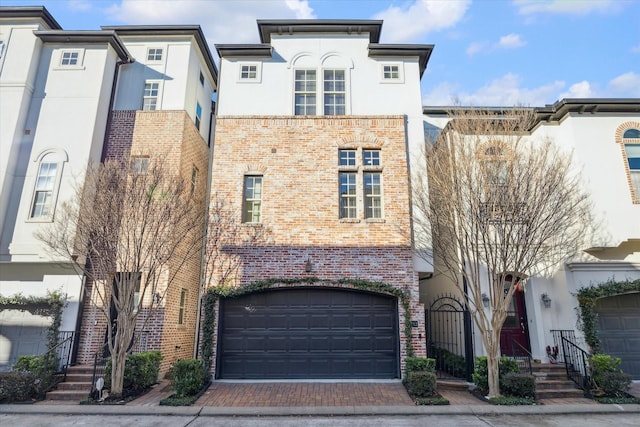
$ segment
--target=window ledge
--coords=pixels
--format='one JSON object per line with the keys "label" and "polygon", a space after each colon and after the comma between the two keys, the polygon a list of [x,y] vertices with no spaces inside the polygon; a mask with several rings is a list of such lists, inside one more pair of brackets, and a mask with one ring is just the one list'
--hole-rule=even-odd
{"label": "window ledge", "polygon": [[359,223],[361,222],[360,219],[354,218],[341,218],[340,221],[340,223]]}
{"label": "window ledge", "polygon": [[386,221],[385,219],[381,218],[368,218],[364,220],[366,221],[364,222],[369,223],[385,223]]}

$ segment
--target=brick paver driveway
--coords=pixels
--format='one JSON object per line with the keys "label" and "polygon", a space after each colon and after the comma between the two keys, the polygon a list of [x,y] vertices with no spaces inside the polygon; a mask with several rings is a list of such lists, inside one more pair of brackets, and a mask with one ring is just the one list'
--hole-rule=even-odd
{"label": "brick paver driveway", "polygon": [[225,407],[242,406],[253,407],[262,406],[266,407],[289,406],[396,406],[415,405],[400,382],[378,383],[289,383],[285,382],[269,383],[238,383],[214,382],[200,399],[194,404],[202,406],[221,406]]}

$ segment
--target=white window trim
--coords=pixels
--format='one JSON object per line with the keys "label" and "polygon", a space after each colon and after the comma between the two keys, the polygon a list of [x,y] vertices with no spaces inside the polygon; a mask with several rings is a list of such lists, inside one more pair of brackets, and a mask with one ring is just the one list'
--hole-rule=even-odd
{"label": "white window trim", "polygon": [[[258,62],[239,62],[237,70],[237,81],[240,83],[261,83],[261,77],[262,73],[261,71],[262,67],[262,63]],[[243,66],[256,66],[256,78],[242,78],[242,70]]]}
{"label": "white window trim", "polygon": [[[305,70],[316,70],[316,113],[312,116],[337,117],[343,117],[351,114],[350,93],[350,75],[349,68],[341,67],[321,67],[317,68],[309,67],[299,67],[297,68],[292,68],[292,72],[290,81],[292,86],[291,92],[292,96],[291,107],[291,115],[296,116],[295,111],[295,97],[296,93],[295,88],[295,75],[296,71]],[[337,70],[344,71],[344,81],[345,89],[344,91],[345,101],[344,105],[345,111],[344,115],[324,115],[324,70]]]}
{"label": "white window trim", "polygon": [[[147,48],[145,54],[145,63],[150,64],[161,64],[165,62],[165,58],[167,53],[167,49],[166,46],[147,46]],[[162,50],[161,59],[157,60],[153,59],[149,59],[149,54],[151,49],[160,49]]]}
{"label": "white window trim", "polygon": [[[380,63],[379,74],[380,82],[384,84],[403,84],[405,80],[404,75],[404,70],[403,63],[399,62],[393,62]],[[384,73],[384,66],[398,66],[398,78],[385,78]]]}
{"label": "white window trim", "polygon": [[[338,165],[337,169],[338,175],[338,218],[341,223],[382,223],[386,222],[385,217],[385,196],[384,175],[383,171],[384,167],[384,159],[382,149],[378,147],[366,145],[360,145],[359,147],[349,146],[341,146],[338,150]],[[356,176],[356,217],[342,217],[340,175],[343,173],[354,173]],[[381,204],[380,209],[381,217],[367,217],[366,207],[365,183],[364,176],[368,173],[375,173],[380,175],[380,192],[379,196]],[[379,153],[380,165],[364,165],[364,151],[375,151]],[[340,151],[355,151],[355,165],[340,165]]]}
{"label": "white window trim", "polygon": [[[72,49],[60,49],[56,64],[53,68],[55,70],[81,70],[85,69],[84,64],[85,49],[81,48],[76,48]],[[64,65],[62,64],[64,53],[78,53],[77,63],[72,65]]]}
{"label": "white window trim", "polygon": [[[61,150],[45,150],[33,161],[37,163],[33,182],[32,183],[32,193],[30,202],[27,213],[27,222],[53,222],[63,173],[64,165],[68,160],[67,153]],[[32,217],[37,191],[37,180],[40,172],[41,164],[57,164],[53,187],[51,191],[51,197],[49,213],[47,216]],[[52,156],[50,160],[46,159],[49,155]]]}
{"label": "white window trim", "polygon": [[[142,89],[142,95],[141,99],[140,110],[147,111],[156,111],[161,110],[162,103],[163,87],[163,80],[145,80]],[[156,99],[156,106],[155,110],[144,110],[144,106],[145,96],[144,92],[146,84],[151,84],[153,83],[158,83],[158,93]]]}

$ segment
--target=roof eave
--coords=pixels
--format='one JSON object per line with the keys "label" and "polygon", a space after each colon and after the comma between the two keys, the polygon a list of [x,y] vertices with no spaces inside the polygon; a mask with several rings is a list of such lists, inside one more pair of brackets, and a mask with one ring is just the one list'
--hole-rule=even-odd
{"label": "roof eave", "polygon": [[413,57],[417,56],[419,60],[420,77],[422,77],[426,68],[434,47],[434,44],[386,44],[370,43],[368,47],[368,57]]}
{"label": "roof eave", "polygon": [[59,23],[58,23],[44,6],[32,6],[22,7],[8,6],[6,7],[0,7],[0,18],[39,18],[52,30],[63,30]]}
{"label": "roof eave", "polygon": [[222,58],[271,58],[273,47],[269,44],[216,44],[215,47],[219,57]]}
{"label": "roof eave", "polygon": [[133,58],[115,32],[111,31],[103,31],[99,30],[93,31],[76,31],[54,30],[48,30],[44,31],[34,31],[34,35],[39,38],[44,42],[49,43],[93,44],[109,44],[114,50],[121,60],[127,62],[134,62]]}
{"label": "roof eave", "polygon": [[305,33],[309,34],[332,33],[361,34],[369,34],[370,43],[378,43],[379,41],[382,24],[383,20],[326,20],[304,19],[296,19],[294,20],[257,20],[258,29],[262,43],[271,43],[271,34],[296,34]]}

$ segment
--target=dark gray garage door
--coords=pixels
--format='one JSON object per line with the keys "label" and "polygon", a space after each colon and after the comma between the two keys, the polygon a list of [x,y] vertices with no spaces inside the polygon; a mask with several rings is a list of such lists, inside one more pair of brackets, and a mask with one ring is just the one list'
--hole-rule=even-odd
{"label": "dark gray garage door", "polygon": [[218,366],[217,377],[222,378],[244,379],[397,378],[399,367],[399,352],[397,307],[395,298],[362,292],[338,289],[305,289],[272,290],[236,298],[223,299],[221,303],[221,317]]}
{"label": "dark gray garage door", "polygon": [[52,321],[50,317],[33,314],[26,310],[19,310],[5,309],[0,311],[0,371],[9,371],[20,355],[37,355],[46,352],[47,338],[47,330]]}
{"label": "dark gray garage door", "polygon": [[596,304],[596,310],[598,314],[599,337],[601,344],[600,352],[622,358],[621,368],[636,380],[640,380],[640,293],[634,293],[599,299]]}

